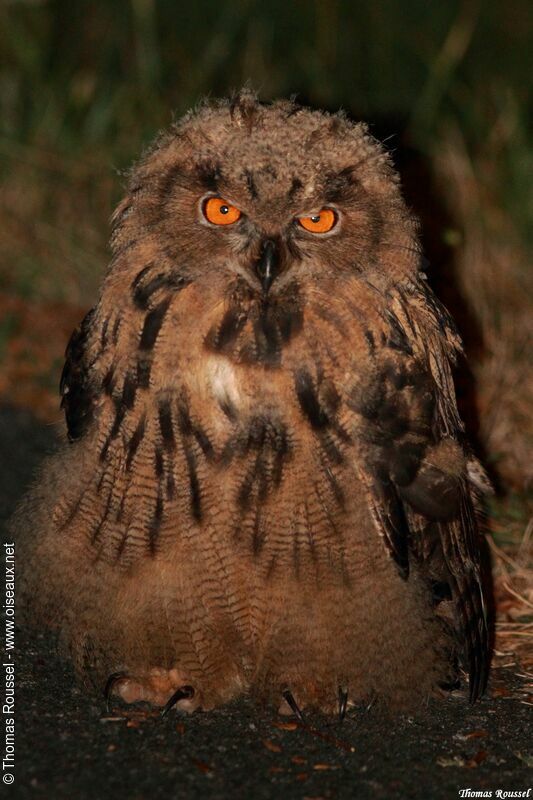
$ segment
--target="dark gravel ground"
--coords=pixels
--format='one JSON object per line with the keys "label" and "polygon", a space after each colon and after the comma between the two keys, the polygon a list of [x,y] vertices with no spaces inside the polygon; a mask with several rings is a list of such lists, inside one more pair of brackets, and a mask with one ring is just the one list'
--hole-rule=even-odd
{"label": "dark gravel ground", "polygon": [[[56,656],[52,639],[47,635],[18,629],[16,647],[17,682],[15,783],[5,788],[3,796],[46,798],[131,798],[135,800],[158,798],[305,798],[312,800],[323,798],[457,798],[461,789],[488,790],[527,790],[533,782],[533,748],[531,740],[531,708],[513,697],[515,676],[501,669],[493,675],[491,695],[472,708],[458,699],[436,704],[416,717],[387,718],[375,710],[351,710],[343,725],[313,716],[304,727],[244,701],[219,711],[184,718],[174,715],[164,720],[146,709],[113,712],[108,718],[100,698],[87,694],[76,682],[68,664]],[[25,412],[0,409],[0,520],[7,519],[43,454],[53,446],[53,429],[38,424]]]}

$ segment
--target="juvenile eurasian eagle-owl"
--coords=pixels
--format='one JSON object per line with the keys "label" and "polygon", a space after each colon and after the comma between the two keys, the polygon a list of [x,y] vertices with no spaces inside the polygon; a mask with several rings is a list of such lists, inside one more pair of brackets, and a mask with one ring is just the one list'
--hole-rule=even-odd
{"label": "juvenile eurasian eagle-owl", "polygon": [[473,484],[476,464],[465,443],[450,371],[460,343],[452,321],[426,284],[415,222],[405,205],[388,155],[363,125],[283,101],[266,106],[244,91],[234,101],[205,104],[164,133],[131,173],[126,195],[113,216],[112,259],[96,303],[70,341],[61,385],[69,441],[44,466],[39,482],[17,515],[26,569],[24,586],[42,620],[58,629],[79,670],[101,686],[113,674],[111,689],[125,700],[209,709],[244,693],[294,708],[314,707],[327,712],[374,696],[393,707],[410,705],[455,684],[460,665],[468,672],[471,700],[483,692],[487,668],[487,631],[482,595]]}

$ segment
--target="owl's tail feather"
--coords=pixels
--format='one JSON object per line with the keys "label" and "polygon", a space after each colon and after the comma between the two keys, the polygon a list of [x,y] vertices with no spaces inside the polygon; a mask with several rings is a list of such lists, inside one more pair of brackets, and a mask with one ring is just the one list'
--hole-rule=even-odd
{"label": "owl's tail feather", "polygon": [[467,574],[453,577],[454,589],[453,593],[456,599],[457,615],[459,622],[460,637],[463,644],[463,662],[467,668],[469,676],[469,697],[471,704],[484,694],[488,677],[489,660],[488,655],[489,648],[488,635],[482,591],[476,576]]}

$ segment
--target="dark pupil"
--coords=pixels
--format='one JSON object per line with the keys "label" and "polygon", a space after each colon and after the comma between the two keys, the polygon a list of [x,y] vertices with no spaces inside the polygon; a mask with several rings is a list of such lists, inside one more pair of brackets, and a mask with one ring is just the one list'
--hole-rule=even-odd
{"label": "dark pupil", "polygon": [[312,216],[311,219],[312,223],[317,224],[320,220],[320,215],[315,215],[317,216]]}
{"label": "dark pupil", "polygon": [[229,207],[226,205],[221,205],[219,211],[220,213],[225,215],[226,214],[229,212]]}

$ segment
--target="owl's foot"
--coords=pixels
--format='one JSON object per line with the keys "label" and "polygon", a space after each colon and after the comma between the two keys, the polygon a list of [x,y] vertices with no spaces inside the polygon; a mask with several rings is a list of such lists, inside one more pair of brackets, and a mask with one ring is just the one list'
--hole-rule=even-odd
{"label": "owl's foot", "polygon": [[[300,722],[305,723],[305,719],[302,711],[292,692],[287,689],[281,692],[283,700],[278,709],[278,713],[282,715],[288,715],[292,714],[296,716]],[[338,718],[341,723],[344,721],[348,706],[348,691],[340,686],[338,690],[337,708]],[[321,705],[318,709],[327,713],[331,713],[332,709],[332,702],[327,702],[325,706]]]}
{"label": "owl's foot", "polygon": [[161,668],[154,668],[143,674],[114,673],[108,680],[104,692],[108,710],[111,696],[116,695],[128,704],[139,702],[146,702],[152,705],[163,707],[163,717],[174,707],[180,711],[191,713],[201,706],[201,693],[197,692],[190,684],[190,679],[177,669],[166,670]]}

